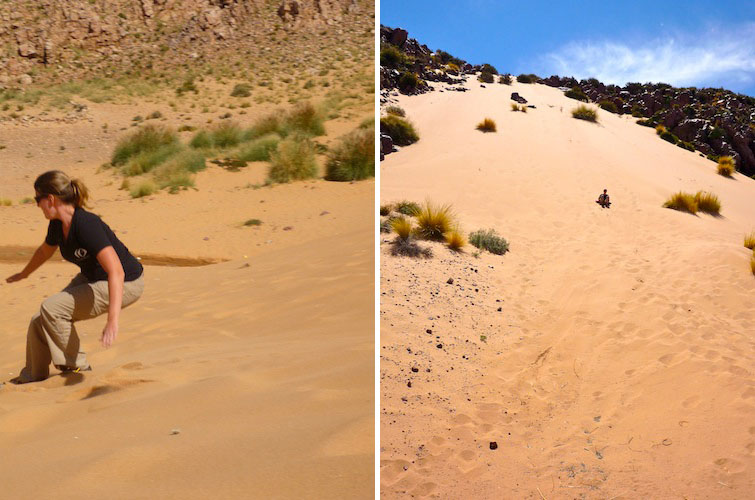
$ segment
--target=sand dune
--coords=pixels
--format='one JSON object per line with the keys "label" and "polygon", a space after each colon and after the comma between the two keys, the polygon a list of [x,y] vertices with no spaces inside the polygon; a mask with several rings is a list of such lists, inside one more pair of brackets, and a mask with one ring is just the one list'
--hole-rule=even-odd
{"label": "sand dune", "polygon": [[[49,498],[64,494],[95,498],[370,498],[374,490],[374,182],[334,183],[318,180],[255,189],[248,186],[264,179],[264,164],[254,164],[236,173],[211,166],[197,176],[197,190],[133,200],[117,188],[121,181],[108,172],[96,173],[98,161],[90,161],[65,170],[82,177],[94,194],[93,209],[113,228],[135,255],[144,255],[146,288],[143,298],[122,313],[119,338],[109,351],[97,344],[105,316],[78,325],[93,371],[80,375],[54,375],[42,383],[0,386],[0,478],[3,498]],[[23,254],[43,241],[47,223],[36,206],[16,205],[0,208],[0,316],[1,382],[15,376],[23,364],[27,323],[44,298],[62,288],[77,271],[73,264],[51,261],[22,282],[6,284],[4,278],[22,269]],[[31,165],[9,172],[6,192],[28,197],[36,170]],[[261,219],[262,225],[248,228],[242,224],[251,217]],[[198,267],[175,267],[199,261],[219,263]]]}
{"label": "sand dune", "polygon": [[[511,242],[511,251],[506,256],[455,254],[434,243],[435,258],[421,262],[389,256],[386,235],[381,246],[381,490],[384,497],[502,498],[746,498],[755,487],[755,469],[754,280],[749,268],[750,253],[741,242],[755,224],[755,181],[737,174],[730,180],[716,174],[714,163],[656,138],[654,130],[634,125],[634,119],[600,111],[598,125],[573,119],[570,112],[578,103],[543,85],[481,85],[470,80],[467,93],[438,92],[396,99],[417,127],[421,141],[387,157],[381,164],[381,203],[408,199],[452,204],[465,231],[493,227]],[[668,196],[677,191],[713,191],[722,201],[721,217],[685,214],[660,207]],[[525,113],[510,111],[510,92],[517,91],[537,107]],[[482,134],[473,128],[486,116],[496,120],[498,133]],[[607,187],[614,205],[603,211],[593,201]]]}

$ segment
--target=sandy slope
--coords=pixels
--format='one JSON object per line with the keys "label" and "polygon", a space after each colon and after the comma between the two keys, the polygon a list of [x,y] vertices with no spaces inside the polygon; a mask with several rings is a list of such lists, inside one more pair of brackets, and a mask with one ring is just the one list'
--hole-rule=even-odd
{"label": "sandy slope", "polygon": [[[320,180],[256,189],[247,186],[264,180],[265,164],[254,164],[237,173],[212,166],[197,176],[197,190],[133,200],[118,188],[120,181],[109,172],[95,173],[112,151],[112,140],[87,151],[82,163],[24,161],[23,143],[10,141],[6,151],[3,194],[14,199],[13,207],[0,207],[0,246],[34,247],[43,240],[47,224],[36,206],[16,204],[19,197],[32,195],[31,182],[46,167],[55,166],[83,179],[93,192],[94,208],[136,255],[212,259],[220,262],[206,267],[147,267],[145,296],[122,314],[118,342],[106,351],[97,342],[105,317],[82,323],[79,328],[94,371],[82,377],[54,375],[45,382],[20,386],[0,385],[0,496],[4,498],[51,498],[62,495],[96,498],[270,498],[334,497],[371,498],[374,490],[374,232],[374,182],[333,183]],[[0,252],[0,318],[0,382],[12,378],[22,366],[27,322],[45,297],[63,287],[77,270],[72,264],[49,262],[25,281],[6,285],[5,278],[23,267]],[[24,140],[56,143],[48,126],[23,130]],[[357,125],[328,122],[328,142]],[[254,217],[263,220],[260,227],[244,227],[243,222]],[[95,134],[100,126],[95,122],[85,133]],[[124,123],[135,112],[123,111]]]}
{"label": "sandy slope", "polygon": [[[755,228],[755,181],[737,174],[733,180],[716,175],[714,163],[656,138],[654,130],[635,125],[633,119],[601,112],[599,125],[573,119],[569,112],[578,103],[543,85],[481,85],[470,80],[468,93],[440,92],[397,99],[419,131],[420,142],[388,156],[381,164],[381,203],[408,199],[452,203],[465,231],[494,227],[511,242],[511,252],[503,256],[455,254],[436,243],[433,260],[420,262],[390,256],[386,235],[381,246],[381,488],[384,497],[496,498],[746,498],[755,488],[755,389],[754,362],[755,286],[742,236]],[[722,201],[722,217],[685,214],[660,207],[672,191],[713,191]],[[517,91],[537,107],[525,113],[510,111],[510,92]],[[498,123],[498,133],[484,135],[473,128],[486,116]],[[593,201],[606,187],[615,205],[603,211]]]}

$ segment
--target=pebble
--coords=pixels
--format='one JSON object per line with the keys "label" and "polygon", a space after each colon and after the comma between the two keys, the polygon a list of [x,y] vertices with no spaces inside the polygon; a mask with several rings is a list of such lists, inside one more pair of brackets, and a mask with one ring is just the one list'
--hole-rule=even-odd
{"label": "pebble", "polygon": [[497,442],[493,442],[495,441],[491,442],[490,442],[489,446],[491,450],[495,450],[499,447],[498,446]]}
{"label": "pebble", "polygon": [[453,284],[454,282],[453,278],[449,278],[446,283],[449,284]]}
{"label": "pebble", "polygon": [[170,433],[171,435],[175,435],[180,434],[181,430],[177,428],[173,428]]}

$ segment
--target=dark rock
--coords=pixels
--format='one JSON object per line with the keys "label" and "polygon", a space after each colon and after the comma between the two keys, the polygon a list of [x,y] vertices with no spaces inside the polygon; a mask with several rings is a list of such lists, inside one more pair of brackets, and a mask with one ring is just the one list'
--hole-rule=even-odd
{"label": "dark rock", "polygon": [[436,346],[438,349],[442,349],[443,348],[443,344],[439,344],[441,343],[437,344]]}
{"label": "dark rock", "polygon": [[453,278],[449,278],[446,283],[449,284],[453,284],[454,282]]}
{"label": "dark rock", "polygon": [[497,442],[493,441],[489,443],[489,446],[490,450],[495,450],[499,447],[498,446]]}
{"label": "dark rock", "polygon": [[400,28],[395,28],[390,36],[389,42],[394,45],[396,45],[400,47],[404,45],[407,40],[408,36],[408,32]]}
{"label": "dark rock", "polygon": [[526,104],[528,101],[524,98],[519,95],[518,92],[513,92],[511,95],[511,99],[517,102],[522,104]]}

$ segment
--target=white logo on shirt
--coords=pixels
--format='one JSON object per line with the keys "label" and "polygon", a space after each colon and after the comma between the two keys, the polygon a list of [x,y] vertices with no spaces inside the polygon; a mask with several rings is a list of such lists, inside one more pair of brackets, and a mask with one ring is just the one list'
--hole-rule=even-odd
{"label": "white logo on shirt", "polygon": [[83,248],[79,248],[75,250],[74,255],[76,258],[80,260],[86,258],[87,254],[87,250]]}

